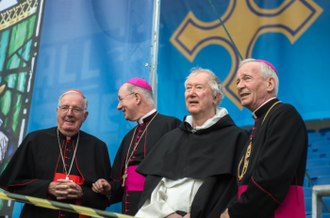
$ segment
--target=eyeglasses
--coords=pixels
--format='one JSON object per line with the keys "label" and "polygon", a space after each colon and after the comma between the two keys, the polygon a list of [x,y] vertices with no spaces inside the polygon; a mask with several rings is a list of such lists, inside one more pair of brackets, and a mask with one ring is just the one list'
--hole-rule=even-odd
{"label": "eyeglasses", "polygon": [[130,95],[135,94],[135,92],[131,92],[133,93],[130,93],[122,97],[118,97],[118,102],[121,103],[123,103],[121,102],[125,99],[124,98]]}
{"label": "eyeglasses", "polygon": [[69,106],[65,105],[61,106],[58,106],[58,107],[60,111],[61,112],[65,113],[69,111],[71,109],[73,113],[78,114],[82,113],[86,108],[84,109],[78,107],[74,107],[70,108]]}

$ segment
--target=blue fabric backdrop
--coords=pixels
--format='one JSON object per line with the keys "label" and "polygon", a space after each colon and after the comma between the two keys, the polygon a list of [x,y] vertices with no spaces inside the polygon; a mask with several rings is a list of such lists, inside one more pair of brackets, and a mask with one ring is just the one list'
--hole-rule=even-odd
{"label": "blue fabric backdrop", "polygon": [[[132,0],[128,1],[106,0],[55,0],[47,0],[45,6],[36,75],[34,81],[32,100],[27,132],[50,127],[56,126],[56,108],[58,104],[58,97],[65,91],[69,89],[77,89],[82,91],[89,101],[88,111],[89,115],[81,130],[91,133],[107,143],[111,160],[113,161],[121,140],[128,131],[136,125],[132,122],[125,121],[122,112],[117,110],[117,92],[121,85],[128,80],[134,77],[149,79],[149,74],[152,28],[153,0]],[[18,204],[15,208],[13,217],[18,216],[22,205]],[[120,212],[120,205],[118,204],[107,209],[116,212]]]}
{"label": "blue fabric backdrop", "polygon": [[71,1],[59,0],[55,1],[46,1],[38,60],[28,127],[28,132],[56,125],[56,108],[58,104],[58,97],[65,91],[72,88],[82,91],[89,101],[89,116],[81,128],[107,142],[112,161],[124,134],[136,124],[125,121],[122,113],[116,109],[117,105],[117,92],[122,84],[133,77],[149,78],[149,68],[144,65],[150,61],[151,30],[153,5],[153,0],[135,1],[95,0],[82,1],[78,0]]}
{"label": "blue fabric backdrop", "polygon": [[[275,0],[271,1],[255,0],[234,0],[220,1],[212,0],[214,7],[221,18],[244,59],[250,57],[269,60],[278,70],[280,83],[278,98],[283,102],[293,104],[301,114],[304,120],[308,120],[330,118],[330,103],[327,90],[328,82],[330,78],[327,54],[330,47],[330,10],[330,1],[319,0],[311,1],[307,0],[293,1]],[[187,113],[184,101],[184,81],[191,68],[196,67],[208,68],[215,72],[226,87],[226,97],[220,106],[226,107],[238,126],[254,125],[250,110],[240,108],[237,100],[235,83],[230,83],[237,66],[239,58],[215,13],[208,1],[192,0],[168,0],[162,1],[161,14],[161,21],[158,74],[159,74],[158,95],[159,110],[178,117],[182,119]]]}

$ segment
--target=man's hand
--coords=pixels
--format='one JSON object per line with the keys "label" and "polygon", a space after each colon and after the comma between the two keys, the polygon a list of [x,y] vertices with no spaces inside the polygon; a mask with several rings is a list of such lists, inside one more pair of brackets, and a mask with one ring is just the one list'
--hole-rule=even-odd
{"label": "man's hand", "polygon": [[77,184],[70,180],[59,179],[57,182],[54,181],[50,183],[48,189],[48,193],[56,197],[57,200],[70,199],[79,199],[83,198],[83,191],[81,187]]}
{"label": "man's hand", "polygon": [[182,217],[184,218],[190,218],[190,213],[188,213],[184,216]]}
{"label": "man's hand", "polygon": [[173,213],[169,215],[164,218],[182,218],[182,216],[180,216],[180,215],[176,213]]}
{"label": "man's hand", "polygon": [[220,218],[230,218],[229,214],[228,213],[228,208],[221,214]]}
{"label": "man's hand", "polygon": [[105,195],[110,195],[111,193],[111,185],[104,179],[98,179],[94,184],[93,182],[92,189],[95,193],[97,193]]}
{"label": "man's hand", "polygon": [[51,196],[57,197],[56,194],[56,187],[58,183],[58,182],[53,181],[49,184],[48,189],[48,194],[53,195]]}

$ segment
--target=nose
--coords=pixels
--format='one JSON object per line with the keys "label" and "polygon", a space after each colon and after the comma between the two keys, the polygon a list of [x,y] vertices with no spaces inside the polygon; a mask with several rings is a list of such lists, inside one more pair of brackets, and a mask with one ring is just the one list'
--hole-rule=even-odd
{"label": "nose", "polygon": [[196,91],[195,87],[192,87],[188,90],[186,90],[186,93],[190,96],[195,94],[196,92]]}
{"label": "nose", "polygon": [[119,102],[117,106],[117,110],[121,110],[122,106],[121,102]]}
{"label": "nose", "polygon": [[196,95],[196,88],[190,88],[192,89],[188,92],[188,96],[191,97],[195,97]]}
{"label": "nose", "polygon": [[236,87],[237,85],[237,90],[240,91],[243,87],[243,86],[242,82],[237,82]]}
{"label": "nose", "polygon": [[69,108],[67,112],[68,117],[69,116],[73,116],[73,108]]}

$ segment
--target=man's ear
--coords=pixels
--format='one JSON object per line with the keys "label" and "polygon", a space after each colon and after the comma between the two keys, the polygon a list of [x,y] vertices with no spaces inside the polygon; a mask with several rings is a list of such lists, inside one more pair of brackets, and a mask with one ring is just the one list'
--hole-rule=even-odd
{"label": "man's ear", "polygon": [[89,113],[88,111],[85,111],[84,116],[84,122],[87,118]]}
{"label": "man's ear", "polygon": [[275,88],[275,79],[276,78],[271,77],[267,78],[267,91],[269,92],[273,92]]}
{"label": "man's ear", "polygon": [[137,103],[138,104],[141,102],[142,98],[141,94],[137,92],[133,94],[135,95],[133,97],[134,99]]}
{"label": "man's ear", "polygon": [[221,98],[221,94],[219,92],[215,97],[214,95],[213,102],[215,105],[219,100]]}

